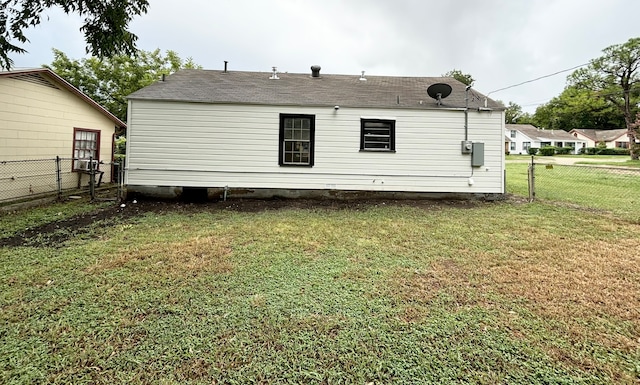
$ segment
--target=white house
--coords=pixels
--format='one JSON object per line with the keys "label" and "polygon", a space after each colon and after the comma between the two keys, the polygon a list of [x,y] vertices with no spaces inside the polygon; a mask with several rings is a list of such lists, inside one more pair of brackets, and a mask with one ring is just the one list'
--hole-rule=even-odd
{"label": "white house", "polygon": [[586,141],[586,147],[596,147],[600,143],[604,143],[607,148],[629,148],[628,129],[613,129],[609,130],[595,129],[574,129],[568,132],[578,139]]}
{"label": "white house", "polygon": [[578,138],[563,130],[543,130],[529,124],[505,124],[505,148],[511,154],[528,154],[529,148],[539,148],[547,146],[564,147],[572,147],[571,154],[578,154],[581,148],[587,147],[587,143],[585,140]]}
{"label": "white house", "polygon": [[[504,107],[481,95],[452,78],[323,75],[315,65],[311,74],[198,70],[181,70],[129,96],[126,183],[129,192],[173,196],[188,191],[206,191],[209,195],[228,194],[235,196],[304,196],[316,193],[326,196],[347,195],[353,192],[366,192],[450,194],[502,194],[504,190],[504,154],[502,144],[504,133]],[[427,91],[430,86],[442,83],[451,85],[450,95],[438,88],[440,101],[429,97]]]}

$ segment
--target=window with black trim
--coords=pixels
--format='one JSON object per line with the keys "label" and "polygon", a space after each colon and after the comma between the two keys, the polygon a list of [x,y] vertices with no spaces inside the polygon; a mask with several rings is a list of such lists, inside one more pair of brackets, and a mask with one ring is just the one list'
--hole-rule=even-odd
{"label": "window with black trim", "polygon": [[74,160],[73,165],[73,170],[85,170],[88,159],[92,158],[96,161],[99,161],[100,157],[99,148],[100,150],[100,131],[88,129],[74,128],[73,156]]}
{"label": "window with black trim", "polygon": [[314,160],[314,145],[315,123],[315,115],[310,115],[280,114],[280,133],[279,156],[279,165],[284,166],[313,166]]}
{"label": "window with black trim", "polygon": [[361,132],[360,151],[380,151],[395,152],[395,120],[362,118],[361,121]]}

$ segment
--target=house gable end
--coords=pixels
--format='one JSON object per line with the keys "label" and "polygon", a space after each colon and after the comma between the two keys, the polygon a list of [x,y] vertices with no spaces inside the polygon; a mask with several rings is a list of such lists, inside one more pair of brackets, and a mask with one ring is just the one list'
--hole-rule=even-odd
{"label": "house gable end", "polygon": [[12,71],[0,72],[0,77],[5,77],[20,81],[23,81],[50,88],[66,90],[73,94],[113,122],[117,128],[126,128],[126,124],[102,106],[51,70],[46,69],[36,69]]}
{"label": "house gable end", "polygon": [[55,89],[62,89],[52,81],[45,77],[40,73],[27,73],[21,74],[12,78],[19,81],[23,81]]}

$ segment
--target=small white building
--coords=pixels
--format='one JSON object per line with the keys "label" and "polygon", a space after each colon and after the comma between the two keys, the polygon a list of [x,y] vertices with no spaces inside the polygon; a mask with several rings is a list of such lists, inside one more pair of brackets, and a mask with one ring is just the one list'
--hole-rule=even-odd
{"label": "small white building", "polygon": [[519,154],[524,155],[528,154],[529,148],[539,148],[547,146],[564,147],[568,147],[572,148],[571,154],[579,154],[581,148],[587,147],[587,141],[579,138],[563,130],[543,130],[529,124],[505,124],[505,150],[512,154]]}
{"label": "small white building", "polygon": [[574,129],[568,132],[578,139],[586,141],[586,147],[597,147],[599,143],[604,143],[607,148],[621,148],[628,149],[629,147],[628,129],[613,129],[609,130],[597,129]]}
{"label": "small white building", "polygon": [[[233,196],[338,196],[356,192],[455,194],[502,194],[504,190],[504,154],[502,145],[504,133],[504,106],[489,99],[485,107],[485,97],[452,78],[433,78],[337,75],[321,75],[319,67],[312,67],[313,72],[306,74],[201,70],[181,70],[129,96],[126,181],[128,192],[169,196],[178,195],[190,189],[218,196],[223,191]],[[443,83],[450,85],[451,95],[440,95],[440,101],[429,97],[427,90],[431,85]]]}

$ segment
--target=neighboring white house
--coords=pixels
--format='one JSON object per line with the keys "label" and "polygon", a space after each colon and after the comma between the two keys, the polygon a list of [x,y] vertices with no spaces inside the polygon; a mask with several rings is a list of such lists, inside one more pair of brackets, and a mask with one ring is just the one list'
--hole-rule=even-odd
{"label": "neighboring white house", "polygon": [[547,146],[564,147],[572,147],[571,153],[578,154],[581,148],[587,147],[587,143],[585,140],[578,138],[563,130],[543,130],[529,124],[505,124],[505,149],[511,154],[528,154],[529,148],[539,148]]}
{"label": "neighboring white house", "polygon": [[[452,78],[321,75],[316,67],[312,74],[195,70],[181,70],[129,96],[126,181],[128,192],[167,195],[179,194],[187,188],[206,189],[211,196],[222,190],[236,196],[304,195],[315,191],[326,196],[355,191],[370,191],[448,194],[502,194],[504,190],[504,107],[489,98],[485,108],[485,97]],[[452,88],[452,94],[437,101],[427,95],[428,86],[447,82]],[[470,144],[467,150],[463,144],[466,139]],[[470,101],[465,111],[465,97]]]}
{"label": "neighboring white house", "polygon": [[[125,129],[127,125],[76,88],[49,69],[31,69],[0,72],[0,189],[3,200],[56,190],[55,163],[33,163],[30,170],[23,171],[18,169],[19,165],[16,161],[28,160],[51,159],[55,157],[85,159],[92,158],[111,163],[113,154],[113,136],[117,129]],[[88,179],[87,175],[79,173],[71,178],[65,179],[66,187],[73,187],[83,180],[84,184]],[[70,174],[78,169],[78,161],[74,162],[70,160],[65,163],[65,172]],[[111,166],[100,170],[105,172],[104,180],[110,180]],[[32,175],[44,175],[40,179]],[[39,172],[38,167],[44,168]]]}
{"label": "neighboring white house", "polygon": [[604,143],[607,148],[622,148],[629,149],[628,129],[613,129],[609,130],[595,129],[574,129],[568,132],[578,139],[586,141],[586,147],[596,147],[600,143]]}

